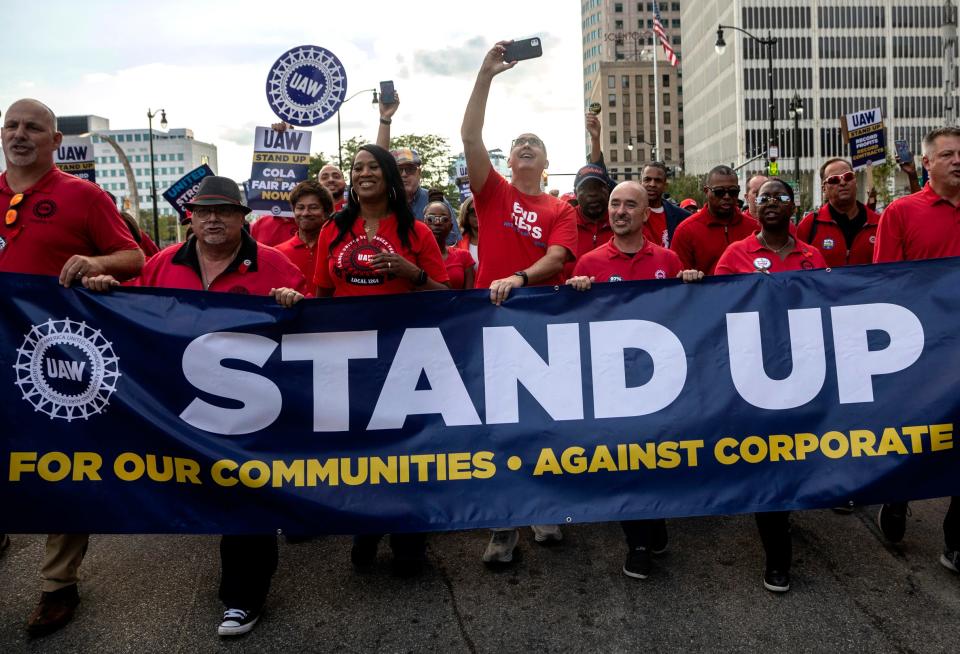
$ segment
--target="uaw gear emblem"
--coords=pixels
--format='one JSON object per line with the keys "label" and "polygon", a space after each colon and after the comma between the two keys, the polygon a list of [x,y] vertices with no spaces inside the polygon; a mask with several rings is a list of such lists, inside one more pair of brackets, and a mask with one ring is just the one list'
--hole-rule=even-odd
{"label": "uaw gear emblem", "polygon": [[657,269],[655,273],[655,278],[658,279],[665,279],[666,277],[666,272],[661,269]]}
{"label": "uaw gear emblem", "polygon": [[828,238],[823,240],[823,248],[826,250],[831,250],[835,247],[835,243],[834,239],[830,239]]}
{"label": "uaw gear emblem", "polygon": [[765,272],[769,270],[772,264],[768,258],[764,257],[756,257],[753,262],[755,269],[762,272]]}
{"label": "uaw gear emblem", "polygon": [[86,419],[105,410],[120,378],[118,359],[113,352],[112,344],[105,339],[101,332],[85,324],[67,318],[62,320],[49,320],[45,323],[33,326],[18,350],[15,365],[16,381],[26,401],[33,405],[35,411],[40,411],[53,418],[70,421],[81,418]]}
{"label": "uaw gear emblem", "polygon": [[318,125],[334,115],[344,100],[347,89],[347,79],[343,65],[333,53],[319,46],[304,45],[294,48],[284,53],[271,68],[266,81],[266,91],[268,102],[276,115],[286,122],[301,127]]}

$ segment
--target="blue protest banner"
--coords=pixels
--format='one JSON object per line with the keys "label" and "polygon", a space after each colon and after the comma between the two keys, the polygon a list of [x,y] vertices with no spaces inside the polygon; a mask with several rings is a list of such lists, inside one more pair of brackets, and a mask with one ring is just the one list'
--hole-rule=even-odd
{"label": "blue protest banner", "polygon": [[491,305],[486,291],[417,293],[382,297],[307,300],[285,311],[268,298],[157,289],[122,289],[105,296],[59,287],[53,278],[0,274],[0,367],[7,390],[1,403],[0,531],[245,533],[282,530],[341,533],[434,530],[796,509],[958,494],[960,455],[953,439],[960,401],[955,385],[960,353],[955,327],[960,303],[960,259],[820,271],[724,277],[684,285],[675,280],[602,284],[585,293],[554,287],[521,289],[500,308]]}
{"label": "blue protest banner", "polygon": [[60,145],[54,153],[54,163],[63,171],[96,184],[96,178],[94,148],[91,137],[64,136]]}
{"label": "blue protest banner", "polygon": [[343,64],[333,53],[319,46],[305,45],[287,50],[272,66],[268,75],[266,85],[267,100],[275,114],[284,121],[296,126],[311,126],[320,124],[334,115],[346,97],[347,79]]}
{"label": "blue protest banner", "polygon": [[255,212],[281,216],[293,217],[289,201],[290,194],[298,183],[307,179],[308,175],[311,133],[307,131],[288,129],[282,132],[276,131],[269,127],[256,127],[251,176],[245,186],[248,206]]}
{"label": "blue protest banner", "polygon": [[877,107],[869,110],[857,112],[844,116],[841,121],[844,137],[848,143],[851,160],[854,170],[858,170],[870,163],[880,163],[886,160],[886,145],[883,119],[881,109]]}
{"label": "blue protest banner", "polygon": [[181,223],[187,219],[186,210],[186,205],[198,191],[200,182],[205,176],[214,175],[212,170],[207,164],[203,164],[188,173],[163,192],[163,196],[179,215]]}

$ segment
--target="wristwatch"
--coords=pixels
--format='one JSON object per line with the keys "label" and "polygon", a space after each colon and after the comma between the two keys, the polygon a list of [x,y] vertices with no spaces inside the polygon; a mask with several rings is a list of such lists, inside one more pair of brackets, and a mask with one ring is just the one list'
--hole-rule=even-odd
{"label": "wristwatch", "polygon": [[522,286],[526,286],[529,282],[528,275],[525,271],[521,270],[512,274],[519,277],[523,280]]}

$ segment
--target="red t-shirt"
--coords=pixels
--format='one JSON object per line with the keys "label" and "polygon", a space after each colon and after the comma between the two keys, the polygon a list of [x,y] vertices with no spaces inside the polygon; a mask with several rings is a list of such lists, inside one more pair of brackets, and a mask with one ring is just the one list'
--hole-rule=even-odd
{"label": "red t-shirt", "polygon": [[796,238],[793,252],[789,253],[785,259],[781,259],[776,253],[761,244],[755,233],[742,240],[729,245],[716,264],[715,274],[719,275],[765,271],[770,273],[801,270],[807,270],[828,267],[823,255],[815,248]]}
{"label": "red t-shirt", "polygon": [[465,289],[465,270],[473,267],[475,262],[469,250],[462,249],[455,247],[447,247],[447,256],[444,260],[445,267],[449,277],[450,287],[453,289]]}
{"label": "red t-shirt", "polygon": [[[32,187],[25,192],[25,196],[18,206],[18,218],[12,226],[0,220],[0,272],[10,272],[58,276],[67,260],[74,255],[101,256],[124,250],[136,250],[138,246],[109,196],[99,187],[92,183],[61,171],[55,165]],[[0,208],[6,209],[15,194],[7,182],[7,173],[0,175]]]}
{"label": "red t-shirt", "polygon": [[677,254],[645,239],[642,248],[631,256],[623,252],[616,246],[615,239],[611,239],[605,244],[581,256],[578,260],[573,275],[594,277],[594,282],[612,282],[657,279],[671,279],[676,277],[682,269],[681,263]]}
{"label": "red t-shirt", "polygon": [[825,203],[816,213],[808,213],[797,227],[796,236],[801,240],[817,248],[824,257],[830,267],[867,264],[872,263],[877,228],[880,216],[868,207],[861,205],[866,212],[866,222],[854,238],[852,245],[846,243],[844,233],[831,214],[829,205]]}
{"label": "red t-shirt", "polygon": [[[606,210],[601,220],[595,221],[587,219],[582,213],[579,207],[575,207],[576,213],[578,241],[576,254],[577,258],[607,243],[613,235],[609,222],[609,218]],[[568,278],[573,275],[576,260],[572,260],[565,263],[564,268],[564,279]]]}
{"label": "red t-shirt", "polygon": [[299,233],[290,239],[274,247],[283,254],[300,269],[306,279],[311,280],[313,276],[316,265],[315,257],[316,249],[316,243],[312,249],[301,239]]}
{"label": "red t-shirt", "polygon": [[270,246],[275,246],[288,240],[298,233],[298,229],[295,219],[287,217],[268,215],[263,215],[252,224],[250,232],[253,237],[257,242]]}
{"label": "red t-shirt", "polygon": [[643,232],[644,238],[649,241],[662,247],[669,247],[669,238],[667,226],[666,213],[661,205],[661,211],[657,212],[650,208],[647,221],[644,225]]}
{"label": "red t-shirt", "polygon": [[937,195],[929,183],[920,191],[894,201],[883,211],[879,223],[873,261],[878,263],[886,262],[960,256],[960,207],[955,207],[947,200]]}
{"label": "red t-shirt", "polygon": [[[211,284],[207,290],[250,295],[269,295],[271,289],[285,287],[294,289],[306,295],[310,294],[306,280],[300,271],[282,254],[272,247],[259,244],[243,233],[240,250],[232,263]],[[146,263],[141,275],[130,284],[133,286],[168,288],[191,290],[204,290],[198,260],[195,237],[191,237],[186,243],[169,246],[153,257]]]}
{"label": "red t-shirt", "polygon": [[346,206],[347,202],[346,198],[342,198],[338,200],[335,199],[333,213],[339,212],[341,210]]}
{"label": "red t-shirt", "polygon": [[140,232],[141,240],[139,245],[145,256],[148,259],[156,254],[160,251],[157,245],[147,233],[142,230]]}
{"label": "red t-shirt", "polygon": [[[491,170],[482,188],[474,190],[474,203],[482,238],[478,255],[480,261],[475,288],[488,288],[493,280],[509,277],[519,270],[524,270],[544,256],[550,245],[561,245],[575,258],[578,242],[575,208],[545,192],[535,196],[524,194],[509,183],[495,170]],[[563,271],[539,283],[543,285],[562,284]]]}
{"label": "red t-shirt", "polygon": [[684,269],[693,269],[701,271],[706,275],[714,274],[714,269],[720,257],[730,244],[744,239],[759,229],[759,225],[755,219],[736,210],[730,221],[721,221],[710,212],[709,207],[705,207],[681,221],[674,233],[671,248],[680,258]]}
{"label": "red t-shirt", "polygon": [[425,224],[419,221],[414,221],[409,248],[405,247],[400,243],[395,215],[391,214],[379,221],[377,232],[372,240],[368,240],[364,228],[365,220],[358,216],[351,228],[331,251],[331,244],[337,236],[338,230],[334,221],[330,221],[322,228],[316,247],[318,254],[313,280],[315,286],[326,289],[332,289],[335,296],[377,295],[410,292],[417,288],[412,281],[376,271],[369,267],[369,259],[382,252],[399,254],[425,271],[432,280],[447,283],[449,278],[433,233]]}

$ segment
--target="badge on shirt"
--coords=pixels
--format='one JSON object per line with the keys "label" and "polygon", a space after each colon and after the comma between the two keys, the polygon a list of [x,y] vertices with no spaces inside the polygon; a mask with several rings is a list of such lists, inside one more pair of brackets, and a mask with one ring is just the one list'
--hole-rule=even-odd
{"label": "badge on shirt", "polygon": [[666,278],[666,274],[664,270],[660,269],[657,269],[655,273],[655,278],[658,279],[664,279]]}
{"label": "badge on shirt", "polygon": [[835,246],[835,241],[832,239],[827,238],[823,240],[823,249],[828,250],[832,250]]}
{"label": "badge on shirt", "polygon": [[622,282],[623,278],[619,275],[611,275],[608,280],[610,282]]}
{"label": "badge on shirt", "polygon": [[871,244],[875,244],[876,239],[876,235],[872,235],[869,237],[869,241]]}
{"label": "badge on shirt", "polygon": [[753,263],[756,270],[758,271],[765,272],[769,270],[772,264],[768,258],[764,257],[759,257],[754,259]]}
{"label": "badge on shirt", "polygon": [[1,236],[0,237],[0,251],[4,250],[7,244],[7,243],[6,239]]}

